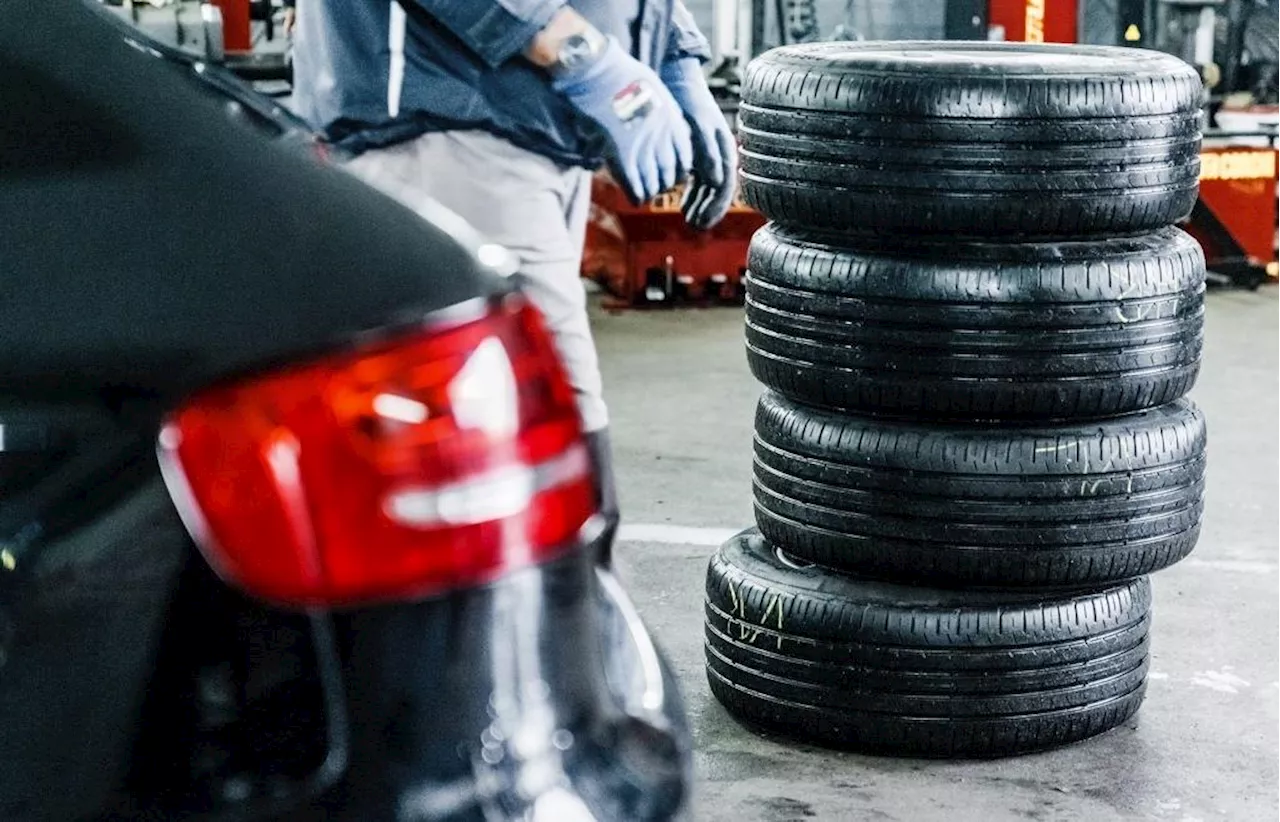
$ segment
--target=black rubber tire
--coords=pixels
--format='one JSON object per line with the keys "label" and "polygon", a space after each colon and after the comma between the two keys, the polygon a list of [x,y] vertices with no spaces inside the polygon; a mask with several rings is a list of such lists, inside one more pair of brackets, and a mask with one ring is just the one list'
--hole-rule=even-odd
{"label": "black rubber tire", "polygon": [[1143,698],[1148,660],[1150,585],[1145,577],[1104,589],[1053,594],[1022,592],[967,592],[889,585],[795,564],[754,531],[746,531],[722,546],[709,563],[706,585],[706,666],[711,692],[732,713],[748,721],[802,739],[875,753],[935,757],[988,757],[1017,754],[1074,742],[1117,726],[1135,714]]}
{"label": "black rubber tire", "polygon": [[1125,239],[1033,244],[948,243],[832,240],[771,225],[758,231],[750,244],[746,321],[747,356],[753,374],[767,386],[797,401],[825,407],[932,418],[1065,420],[1122,414],[1164,404],[1187,394],[1198,373],[1203,334],[1205,262],[1199,243],[1174,227]]}
{"label": "black rubber tire", "polygon": [[1030,235],[1048,237],[1145,231],[1172,224],[1189,213],[1197,198],[1202,85],[1196,69],[1169,55],[1120,47],[937,42],[862,43],[830,42],[778,47],[753,60],[746,69],[740,118],[744,198],[771,219],[804,228],[908,231],[983,236]]}
{"label": "black rubber tire", "polygon": [[754,488],[756,519],[762,533],[790,554],[821,565],[878,578],[922,584],[998,586],[1058,586],[1096,584],[1139,576],[1171,565],[1190,553],[1198,539],[1203,501],[1206,432],[1203,415],[1186,399],[1136,414],[1089,423],[1016,429],[971,425],[926,425],[839,415],[802,406],[768,392],[759,401],[756,418]]}

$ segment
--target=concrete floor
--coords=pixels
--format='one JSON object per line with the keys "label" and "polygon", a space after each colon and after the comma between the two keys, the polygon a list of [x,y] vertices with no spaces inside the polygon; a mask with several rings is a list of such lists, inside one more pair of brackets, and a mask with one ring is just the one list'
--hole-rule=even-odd
{"label": "concrete floor", "polygon": [[706,564],[720,534],[750,525],[750,444],[754,402],[760,390],[746,368],[739,309],[596,314],[595,323],[612,414],[628,538],[618,547],[618,565],[624,581],[673,662],[683,685],[696,735],[697,817],[704,822],[782,822],[801,819],[930,822],[934,820],[1147,820],[1252,822],[1277,819],[1278,626],[1277,463],[1277,292],[1273,286],[1258,292],[1216,291],[1210,293],[1204,369],[1193,395],[1206,411],[1210,427],[1208,502],[1201,543],[1190,559],[1156,576],[1153,670],[1147,701],[1134,722],[1100,737],[1062,750],[1007,760],[955,763],[864,757],[763,738],[742,728],[711,698],[703,673],[701,592]]}

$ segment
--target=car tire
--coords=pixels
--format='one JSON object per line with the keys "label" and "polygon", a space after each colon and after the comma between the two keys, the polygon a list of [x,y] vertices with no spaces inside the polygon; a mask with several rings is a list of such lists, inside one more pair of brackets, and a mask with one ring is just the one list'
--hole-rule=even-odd
{"label": "car tire", "polygon": [[978,425],[933,425],[836,414],[799,405],[768,392],[758,402],[754,452],[754,503],[759,530],[791,555],[831,568],[908,583],[989,586],[1061,586],[1098,584],[1142,575],[1171,565],[1191,553],[1198,537],[1203,506],[1206,431],[1202,413],[1186,399],[1132,415],[1076,424],[1013,429]]}
{"label": "car tire", "polygon": [[797,563],[752,530],[732,538],[711,558],[706,579],[705,666],[712,694],[733,714],[753,724],[794,737],[870,753],[934,757],[991,757],[1024,753],[1077,741],[1120,725],[1137,711],[1143,698],[1149,657],[1150,587],[1145,577],[1101,589],[1060,593],[958,591],[901,586],[840,575]]}
{"label": "car tire", "polygon": [[1203,83],[1194,68],[1167,54],[1117,47],[974,43],[865,43],[831,42],[780,47],[753,60],[746,70],[740,114],[743,189],[746,201],[771,219],[798,227],[990,236],[1025,235],[1053,237],[1146,231],[1171,224],[1188,214],[1196,201]]}
{"label": "car tire", "polygon": [[1114,415],[1161,405],[1183,396],[1192,387],[1199,369],[1204,317],[1205,263],[1199,244],[1175,227],[1129,238],[1076,242],[1005,244],[967,242],[893,244],[885,240],[841,238],[835,240],[770,225],[757,232],[750,245],[746,321],[747,356],[754,376],[767,386],[795,400],[824,407],[931,418],[996,419],[1068,419]]}

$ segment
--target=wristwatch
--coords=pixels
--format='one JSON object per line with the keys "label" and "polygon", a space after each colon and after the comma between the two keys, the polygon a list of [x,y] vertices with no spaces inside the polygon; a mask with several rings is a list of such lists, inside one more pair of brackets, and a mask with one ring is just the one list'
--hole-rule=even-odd
{"label": "wristwatch", "polygon": [[555,63],[549,68],[553,77],[561,77],[573,74],[590,65],[603,53],[608,43],[607,38],[595,28],[588,28],[580,32],[570,35],[562,40],[558,46]]}

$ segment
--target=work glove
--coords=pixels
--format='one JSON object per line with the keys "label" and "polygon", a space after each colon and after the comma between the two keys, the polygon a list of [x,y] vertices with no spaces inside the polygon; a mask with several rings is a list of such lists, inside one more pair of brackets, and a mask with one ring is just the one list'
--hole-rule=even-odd
{"label": "work glove", "polygon": [[636,205],[644,202],[673,187],[686,178],[694,162],[691,136],[678,105],[654,71],[630,56],[610,37],[606,46],[592,62],[554,80],[552,87],[583,114],[600,125],[611,143],[609,162],[613,175]]}
{"label": "work glove", "polygon": [[723,113],[711,93],[698,58],[685,57],[667,60],[660,68],[661,79],[676,101],[692,131],[694,158],[692,167],[693,181],[686,189],[682,205],[682,212],[688,224],[695,229],[708,229],[719,223],[731,206],[736,192],[738,165],[736,140]]}

